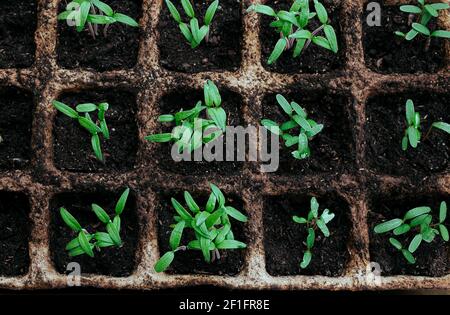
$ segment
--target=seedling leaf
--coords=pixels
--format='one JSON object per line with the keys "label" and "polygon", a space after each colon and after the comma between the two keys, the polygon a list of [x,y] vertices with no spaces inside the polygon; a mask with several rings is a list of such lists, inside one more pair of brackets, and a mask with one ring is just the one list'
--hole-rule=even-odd
{"label": "seedling leaf", "polygon": [[130,189],[128,188],[127,187],[121,195],[115,207],[115,211],[116,215],[121,215],[124,209],[129,195]]}
{"label": "seedling leaf", "polygon": [[175,254],[174,253],[173,251],[169,251],[162,256],[155,265],[154,269],[155,269],[156,272],[162,272],[166,270],[170,265],[174,259]]}
{"label": "seedling leaf", "polygon": [[110,222],[110,218],[106,212],[103,208],[96,204],[92,204],[92,209],[100,221],[106,224],[109,222]]}
{"label": "seedling leaf", "polygon": [[65,208],[61,207],[60,210],[60,214],[63,220],[66,224],[69,227],[76,232],[80,232],[82,229],[81,225],[79,223]]}
{"label": "seedling leaf", "polygon": [[375,227],[374,229],[375,233],[380,234],[388,232],[400,226],[403,222],[403,220],[399,219],[393,219],[388,221],[387,221],[380,224],[376,226]]}
{"label": "seedling leaf", "polygon": [[185,221],[180,221],[182,222],[177,223],[175,227],[172,231],[169,242],[172,250],[176,250],[179,247],[183,231],[183,230],[185,226]]}

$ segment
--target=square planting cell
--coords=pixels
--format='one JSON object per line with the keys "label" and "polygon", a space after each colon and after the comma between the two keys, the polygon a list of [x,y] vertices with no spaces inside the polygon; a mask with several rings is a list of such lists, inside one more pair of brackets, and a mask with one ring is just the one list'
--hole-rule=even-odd
{"label": "square planting cell", "polygon": [[[312,44],[299,56],[293,59],[293,48],[288,51],[284,51],[280,58],[270,65],[267,62],[280,36],[275,29],[268,25],[275,20],[272,17],[261,15],[260,20],[261,61],[262,65],[269,71],[281,73],[325,73],[341,69],[344,63],[343,59],[344,43],[342,39],[339,22],[340,4],[334,0],[325,0],[320,2],[326,7],[331,24],[336,32],[339,50],[337,54],[313,44]],[[265,3],[276,11],[283,10],[288,10],[292,4],[291,2],[276,0],[270,0]],[[307,29],[312,32],[320,26],[320,22],[315,18],[309,22]],[[313,0],[309,6],[313,11]],[[324,36],[322,31],[319,35]]]}
{"label": "square planting cell", "polygon": [[114,215],[114,209],[122,191],[115,193],[102,191],[95,193],[84,193],[74,192],[57,194],[50,202],[51,219],[50,226],[50,248],[52,260],[57,271],[62,274],[66,273],[67,265],[71,262],[76,262],[80,264],[82,274],[99,274],[118,277],[123,277],[131,275],[135,270],[137,257],[136,250],[139,238],[139,226],[136,207],[136,201],[131,192],[128,198],[125,209],[121,216],[121,229],[120,233],[123,243],[122,248],[112,247],[102,248],[101,251],[94,250],[94,258],[84,255],[74,257],[70,257],[65,249],[68,242],[77,237],[77,234],[68,227],[61,218],[59,208],[63,207],[69,211],[88,232],[106,232],[105,224],[101,223],[91,208],[91,204],[95,203],[102,207],[112,219]]}
{"label": "square planting cell", "polygon": [[[343,274],[349,257],[347,246],[351,224],[349,220],[350,211],[348,203],[335,193],[317,194],[306,195],[292,194],[277,196],[267,196],[264,201],[264,211],[263,215],[264,229],[264,242],[266,262],[266,268],[269,274],[276,276],[299,275],[319,275],[336,277]],[[306,225],[295,223],[292,218],[294,215],[306,217],[310,209],[310,198],[315,196],[319,204],[319,215],[327,207],[336,217],[327,224],[331,234],[327,239],[317,229],[315,243],[312,250],[312,259],[310,264],[305,270],[300,267],[306,247],[305,242],[308,235]]]}
{"label": "square planting cell", "polygon": [[[242,169],[244,162],[238,161],[226,161],[226,156],[222,157],[224,161],[215,161],[207,162],[203,157],[201,161],[194,161],[194,155],[191,156],[191,161],[176,161],[172,158],[171,153],[173,142],[157,144],[157,148],[153,154],[155,155],[154,159],[155,163],[158,163],[160,168],[166,171],[183,174],[198,175],[213,173],[224,175],[236,174]],[[202,90],[194,90],[186,88],[182,88],[163,96],[159,101],[158,107],[161,114],[174,114],[182,109],[186,110],[194,107],[198,101],[204,100],[204,95]],[[224,89],[219,86],[219,90],[222,97],[222,106],[227,114],[227,126],[241,126],[245,127],[242,112],[242,106],[243,102],[240,95],[230,90]],[[163,123],[157,122],[157,130],[153,133],[167,133],[172,131],[175,123]],[[225,156],[227,143],[224,135],[223,142],[223,151]],[[235,138],[234,144],[235,156],[236,157],[237,139]],[[214,143],[219,145],[219,142]]]}
{"label": "square planting cell", "polygon": [[[416,260],[416,264],[409,264],[400,252],[391,245],[389,241],[389,237],[395,237],[406,249],[414,237],[420,230],[420,228],[414,228],[407,233],[399,236],[394,236],[392,232],[381,234],[374,233],[374,227],[382,222],[397,218],[403,218],[407,211],[416,207],[427,206],[432,208],[433,223],[439,222],[439,206],[442,201],[446,201],[448,206],[450,203],[450,196],[447,194],[440,194],[434,193],[430,194],[416,193],[408,189],[403,191],[399,190],[391,193],[379,195],[374,194],[369,204],[369,209],[368,222],[370,238],[370,257],[371,261],[380,264],[382,276],[405,275],[440,277],[450,273],[450,253],[448,243],[444,242],[439,234],[430,244],[423,241],[419,247],[413,254]],[[448,215],[444,225],[449,229],[450,227]]]}
{"label": "square planting cell", "polygon": [[[237,70],[241,62],[241,48],[242,34],[241,7],[240,1],[232,0],[221,0],[210,27],[210,33],[208,42],[203,41],[197,48],[193,49],[182,34],[177,24],[171,15],[166,5],[163,3],[158,27],[159,31],[159,45],[161,65],[165,68],[171,70],[190,73],[215,70],[225,70],[232,71]],[[201,27],[207,9],[213,0],[202,0],[200,1],[192,1],[195,13]],[[184,22],[189,23],[189,19],[183,9],[180,1],[173,1]]]}
{"label": "square planting cell", "polygon": [[[244,265],[245,255],[246,249],[239,249],[235,250],[220,250],[220,259],[209,264],[205,262],[201,251],[195,250],[180,251],[176,252],[174,261],[166,271],[169,274],[202,274],[227,275],[232,276],[238,274],[242,269]],[[178,214],[173,207],[171,201],[172,196],[183,205],[186,206],[182,192],[158,192],[156,212],[158,228],[157,226],[159,251],[161,256],[166,252],[171,250],[169,243],[170,236],[172,231],[171,224],[175,223],[173,217]],[[236,240],[249,244],[245,227],[246,223],[240,222],[231,218],[232,230]],[[231,206],[246,214],[242,201],[239,197],[225,193],[226,205]],[[192,196],[202,210],[208,201],[209,194],[198,194],[191,192]],[[180,245],[187,245],[188,242],[196,238],[191,230],[184,230]]]}
{"label": "square planting cell", "polygon": [[32,117],[34,108],[33,101],[33,97],[31,93],[22,89],[14,87],[0,87],[0,109],[1,113],[0,118],[0,170],[22,169],[28,165],[31,157],[31,139]]}
{"label": "square planting cell", "polygon": [[0,1],[0,68],[23,68],[31,66],[34,63],[35,47],[34,37],[37,23],[37,1],[25,0],[17,0],[13,1]]}
{"label": "square planting cell", "polygon": [[[351,126],[355,124],[354,112],[351,108],[352,104],[350,97],[325,91],[315,91],[311,92],[297,91],[298,92],[280,93],[290,102],[295,101],[306,110],[308,117],[314,120],[319,124],[323,124],[324,128],[320,133],[310,140],[309,144],[311,151],[310,157],[300,160],[293,157],[291,153],[297,149],[297,144],[287,148],[280,137],[280,150],[279,154],[280,163],[278,171],[273,174],[301,174],[305,175],[321,173],[352,173],[355,169],[355,150],[354,137]],[[289,116],[282,110],[277,101],[275,94],[268,94],[263,100],[263,118],[272,120],[280,124],[289,120]],[[299,128],[291,130],[291,135],[299,134]],[[268,142],[269,150],[271,150],[271,146]]]}
{"label": "square planting cell", "polygon": [[30,236],[30,222],[29,217],[30,207],[28,199],[24,194],[12,192],[0,191],[0,276],[17,276],[24,275],[28,272],[30,260],[28,249],[28,244]]}
{"label": "square planting cell", "polygon": [[[432,73],[437,71],[443,67],[444,63],[444,46],[445,40],[441,38],[432,38],[428,45],[426,36],[417,36],[413,41],[408,41],[394,34],[397,30],[406,33],[412,28],[409,24],[409,14],[400,11],[400,6],[381,6],[381,26],[369,26],[367,22],[368,15],[373,13],[369,10],[364,11],[362,23],[363,25],[363,45],[366,65],[373,71],[381,73],[408,73],[425,72]],[[428,27],[432,30],[438,29],[437,20],[433,19],[429,22]],[[416,0],[410,3],[417,5]]]}
{"label": "square planting cell", "polygon": [[[415,92],[384,95],[377,95],[369,99],[367,105],[366,139],[367,147],[366,158],[370,167],[379,173],[393,175],[426,176],[437,173],[448,173],[450,166],[450,139],[446,133],[435,128],[432,129],[427,138],[425,137],[433,122],[439,121],[450,122],[450,114],[448,107],[450,99],[449,94],[437,93],[422,91],[413,91]],[[403,152],[401,143],[406,128],[405,105],[407,99],[413,100],[416,112],[420,113],[421,123],[422,140],[415,149],[409,146],[407,150]]]}
{"label": "square planting cell", "polygon": [[[125,171],[132,169],[135,161],[138,143],[137,127],[135,119],[136,105],[136,96],[134,92],[118,89],[100,89],[96,90],[87,90],[76,92],[64,92],[57,100],[74,108],[77,104],[106,102],[110,105],[106,113],[106,121],[109,127],[110,139],[100,138],[102,150],[105,160],[104,164],[97,160],[91,146],[91,135],[87,130],[80,126],[78,122],[58,112],[55,120],[53,133],[54,137],[54,162],[57,168],[63,170],[82,172]],[[95,114],[90,116],[95,118]]]}
{"label": "square planting cell", "polygon": [[[106,37],[103,31],[103,26],[100,27],[98,35],[95,40],[85,28],[81,33],[76,31],[75,27],[69,26],[65,20],[59,20],[58,25],[57,56],[57,63],[66,69],[85,68],[90,68],[99,71],[104,71],[126,69],[132,68],[136,64],[139,46],[140,28],[130,26],[120,23],[115,23],[109,26],[107,32]],[[115,11],[126,15],[132,18],[139,23],[139,19],[142,14],[141,10],[142,0],[103,0]],[[65,11],[66,5],[66,1],[61,1],[59,5],[59,12]]]}

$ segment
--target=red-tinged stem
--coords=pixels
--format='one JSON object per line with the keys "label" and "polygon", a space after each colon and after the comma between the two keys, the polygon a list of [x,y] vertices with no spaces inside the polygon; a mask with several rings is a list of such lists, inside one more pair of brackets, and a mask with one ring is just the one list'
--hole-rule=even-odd
{"label": "red-tinged stem", "polygon": [[426,134],[422,140],[422,142],[426,141],[428,139],[431,132],[433,128],[432,125],[428,130]]}
{"label": "red-tinged stem", "polygon": [[428,37],[425,44],[424,51],[427,52],[428,52],[431,44],[431,37]]}
{"label": "red-tinged stem", "polygon": [[[98,25],[96,24],[93,25],[93,29],[94,31],[96,36],[98,36]],[[91,4],[90,10],[92,14],[96,15],[96,10],[94,6],[92,5]]]}
{"label": "red-tinged stem", "polygon": [[106,24],[103,30],[104,37],[107,37],[108,36],[107,33],[109,25],[110,24]]}
{"label": "red-tinged stem", "polygon": [[[414,21],[414,20],[416,17],[417,16],[413,14],[409,14],[408,17],[408,26],[411,26]],[[420,19],[420,16],[419,17]]]}
{"label": "red-tinged stem", "polygon": [[92,25],[89,21],[87,24],[88,24],[88,28],[90,33],[94,40],[96,39],[96,38],[93,26]]}
{"label": "red-tinged stem", "polygon": [[208,43],[209,43],[210,37],[210,28],[208,28],[208,31],[205,37],[205,42]]}
{"label": "red-tinged stem", "polygon": [[[295,39],[293,38],[285,37],[283,33],[281,31],[280,33],[280,38],[285,38],[287,42],[287,44],[284,50],[287,51],[291,49],[294,45]],[[294,32],[292,31],[289,33],[291,34]]]}
{"label": "red-tinged stem", "polygon": [[[325,25],[321,25],[321,26],[312,32],[312,36],[311,37],[315,36],[316,35],[323,29]],[[302,53],[309,47],[312,41],[312,39],[308,39],[302,51]]]}

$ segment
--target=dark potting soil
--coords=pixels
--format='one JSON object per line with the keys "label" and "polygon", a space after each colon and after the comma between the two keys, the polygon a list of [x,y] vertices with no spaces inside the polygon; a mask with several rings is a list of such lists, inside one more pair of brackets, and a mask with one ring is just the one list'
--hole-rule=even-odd
{"label": "dark potting soil", "polygon": [[[354,138],[351,126],[354,126],[355,122],[354,113],[351,109],[351,99],[346,96],[333,94],[325,91],[318,91],[313,93],[297,92],[287,94],[283,94],[289,102],[295,101],[306,110],[308,117],[314,120],[318,123],[324,125],[324,129],[309,142],[311,153],[310,157],[306,159],[300,160],[294,158],[291,153],[298,149],[297,145],[288,148],[284,145],[284,141],[280,138],[280,163],[277,174],[294,174],[341,173],[350,173],[355,171],[355,149]],[[273,120],[278,123],[283,123],[289,120],[289,118],[279,105],[274,94],[270,94],[265,97],[263,101],[263,118]],[[290,131],[292,135],[299,132],[298,128]],[[271,151],[270,142],[269,147]]]}
{"label": "dark potting soil", "polygon": [[[340,5],[333,0],[325,0],[321,2],[327,10],[331,25],[335,30],[337,37],[339,50],[337,54],[313,44],[312,44],[299,56],[293,59],[293,49],[288,51],[284,51],[280,58],[271,65],[267,64],[268,59],[280,37],[276,30],[268,25],[273,21],[273,18],[265,15],[261,15],[261,29],[260,34],[262,58],[261,62],[264,67],[270,71],[281,73],[323,73],[337,70],[343,67],[343,53],[344,49],[340,34],[339,17]],[[266,4],[270,6],[275,10],[290,10],[291,2],[276,0],[269,0]],[[311,19],[307,28],[312,32],[321,25],[317,18]],[[310,8],[314,11],[313,1],[311,1]],[[322,31],[319,35],[324,36]]]}
{"label": "dark potting soil", "polygon": [[[203,157],[201,161],[181,161],[177,162],[172,159],[171,154],[173,142],[157,144],[158,148],[154,151],[156,156],[154,160],[162,169],[172,172],[189,175],[198,175],[214,173],[225,175],[236,174],[243,166],[244,162],[232,161],[225,161],[225,155],[222,161],[216,161],[206,162]],[[197,102],[204,99],[203,91],[186,89],[175,92],[163,96],[159,102],[159,106],[160,114],[173,114],[183,109],[185,110],[193,108]],[[227,114],[227,125],[232,126],[244,126],[244,121],[242,117],[242,99],[240,95],[229,90],[219,88],[222,98],[222,106]],[[171,132],[174,126],[174,123],[158,123],[157,133]],[[224,155],[227,147],[226,136],[222,137]],[[234,151],[236,157],[236,147],[237,141],[235,136]],[[221,140],[217,140],[215,143],[218,148]],[[194,154],[190,157],[194,160]],[[216,150],[212,149],[213,153]]]}
{"label": "dark potting soil", "polygon": [[136,250],[139,237],[139,228],[136,210],[136,202],[134,197],[130,194],[127,201],[125,209],[121,216],[121,237],[124,245],[121,248],[113,247],[102,248],[101,251],[94,250],[94,259],[86,255],[74,257],[70,257],[65,249],[68,242],[77,237],[77,233],[73,232],[64,222],[61,217],[59,211],[60,207],[64,207],[78,220],[82,227],[91,233],[98,232],[106,232],[106,228],[104,224],[100,222],[94,213],[91,208],[91,203],[99,204],[113,219],[115,206],[122,192],[114,193],[102,192],[95,193],[64,193],[56,195],[50,202],[51,219],[50,228],[50,248],[52,260],[57,271],[61,273],[66,273],[67,264],[71,262],[76,262],[80,264],[82,274],[100,274],[119,277],[128,276],[135,270],[136,262]]}
{"label": "dark potting soil", "polygon": [[[174,261],[166,272],[172,274],[205,274],[228,275],[235,275],[239,273],[243,267],[245,254],[245,249],[237,250],[220,250],[221,258],[209,264],[204,261],[201,251],[192,250],[176,252]],[[182,192],[170,194],[164,193],[160,193],[157,209],[158,231],[158,242],[161,256],[166,252],[171,250],[169,243],[170,235],[172,230],[169,226],[175,222],[173,218],[177,214],[171,203],[172,196],[183,205],[186,206]],[[230,218],[235,239],[242,242],[247,243],[248,240],[246,236],[245,223],[240,222]],[[226,205],[232,206],[245,214],[247,214],[243,208],[243,202],[236,196],[224,194],[227,200]],[[185,245],[196,238],[191,230],[185,230],[182,237],[180,245]],[[201,208],[205,206],[209,195],[196,194],[191,192],[194,199]]]}
{"label": "dark potting soil", "polygon": [[[54,161],[57,169],[82,172],[117,171],[124,171],[132,169],[134,165],[138,143],[137,125],[135,120],[136,104],[136,95],[132,92],[121,90],[85,90],[80,92],[68,92],[60,96],[58,100],[74,108],[77,104],[86,103],[97,103],[105,102],[109,103],[109,109],[106,113],[106,120],[110,133],[110,139],[106,140],[101,134],[100,136],[102,151],[106,160],[104,164],[97,160],[91,146],[91,136],[89,132],[79,125],[78,121],[70,118],[59,112],[56,117],[54,127]],[[93,119],[97,117],[97,112],[91,115]]]}
{"label": "dark potting soil", "polygon": [[30,206],[26,196],[20,193],[2,191],[0,194],[0,276],[15,276],[24,275],[28,272],[29,266],[29,260],[28,245],[30,234],[30,223],[29,216]]}
{"label": "dark potting soil", "polygon": [[[369,166],[378,172],[384,174],[412,176],[410,177],[428,176],[433,173],[448,172],[450,167],[449,161],[450,157],[450,139],[446,133],[435,128],[431,130],[428,139],[424,138],[432,123],[438,121],[450,122],[450,113],[448,106],[450,99],[449,94],[443,94],[421,91],[412,91],[407,93],[383,95],[378,95],[369,99],[367,106],[367,113],[366,134],[367,150],[366,154]],[[416,112],[421,114],[422,140],[416,149],[409,146],[406,152],[402,150],[401,143],[406,128],[405,105],[408,98],[413,100]]]}
{"label": "dark potting soil", "polygon": [[269,274],[276,276],[296,275],[300,274],[307,275],[340,276],[344,272],[349,255],[347,249],[347,242],[350,228],[349,213],[349,205],[335,193],[316,196],[320,206],[319,211],[320,215],[323,210],[327,208],[336,215],[334,219],[328,223],[331,237],[325,238],[318,229],[316,233],[316,239],[312,253],[312,261],[306,269],[301,269],[300,265],[306,248],[307,229],[305,225],[294,223],[291,216],[295,215],[306,217],[310,209],[310,200],[313,195],[304,196],[294,195],[270,196],[265,199],[263,221],[264,219],[264,244],[266,256],[266,268]]}
{"label": "dark potting soil", "polygon": [[[193,49],[182,34],[177,24],[173,19],[166,5],[164,3],[161,13],[158,27],[160,35],[159,42],[161,65],[165,68],[176,71],[192,73],[201,71],[222,70],[234,71],[240,66],[241,60],[241,46],[242,34],[241,7],[240,1],[236,0],[221,0],[213,21],[210,26],[210,38],[208,43],[204,40],[197,48]],[[203,19],[207,9],[213,0],[203,0],[201,1],[191,1],[194,5],[195,13],[201,27],[203,24]],[[175,1],[174,3],[181,15],[183,21],[188,23],[189,19],[182,8],[181,1]]]}
{"label": "dark potting soil", "polygon": [[15,169],[22,169],[29,163],[31,156],[31,138],[32,116],[34,108],[33,103],[33,97],[30,92],[14,87],[0,87],[0,110],[2,114],[0,116],[0,170]]}
{"label": "dark potting soil", "polygon": [[[418,35],[414,40],[408,41],[394,34],[395,31],[401,31],[406,34],[412,27],[408,24],[408,13],[401,12],[398,6],[382,6],[381,26],[371,26],[367,25],[367,16],[372,11],[365,11],[363,18],[363,43],[366,65],[373,71],[384,73],[407,73],[426,72],[430,73],[438,71],[444,64],[444,39],[432,38],[428,51],[426,51],[426,37]],[[428,26],[431,30],[437,29],[436,20],[431,20]]]}
{"label": "dark potting soil", "polygon": [[[99,26],[99,34],[94,40],[86,27],[83,31],[78,33],[74,27],[68,26],[66,21],[62,20],[58,22],[58,31],[57,54],[58,62],[62,67],[70,69],[81,68],[90,68],[99,71],[105,71],[131,68],[136,64],[139,46],[139,37],[140,29],[119,23],[115,23],[109,26],[106,38],[103,33],[103,26]],[[125,14],[139,22],[142,12],[141,13],[142,0],[105,0],[104,2],[111,6],[114,11]],[[65,1],[61,1],[59,8],[59,12],[65,11],[66,5]]]}
{"label": "dark potting soil", "polygon": [[37,24],[37,1],[23,0],[17,0],[13,1],[0,1],[0,68],[23,68],[31,66],[34,62],[35,46],[34,37]]}
{"label": "dark potting soil", "polygon": [[[369,211],[368,222],[370,231],[370,251],[371,261],[379,263],[384,276],[395,275],[414,275],[439,277],[450,273],[450,253],[448,243],[444,242],[439,234],[430,244],[423,241],[418,249],[413,255],[416,259],[416,264],[409,264],[400,252],[393,247],[389,241],[389,237],[395,237],[404,247],[408,247],[413,238],[418,233],[410,232],[400,236],[395,236],[391,233],[377,234],[372,231],[377,224],[396,218],[402,218],[408,210],[421,206],[427,206],[432,207],[433,223],[438,222],[439,212],[439,206],[442,201],[446,201],[450,205],[450,197],[446,195],[429,194],[425,195],[399,192],[394,192],[390,195],[386,196],[373,196],[369,206],[370,212]],[[446,228],[450,227],[448,216],[446,222]]]}

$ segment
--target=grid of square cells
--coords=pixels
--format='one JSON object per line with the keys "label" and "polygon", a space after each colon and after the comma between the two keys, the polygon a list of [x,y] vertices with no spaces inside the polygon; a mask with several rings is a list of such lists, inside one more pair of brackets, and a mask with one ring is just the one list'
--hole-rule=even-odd
{"label": "grid of square cells", "polygon": [[[450,277],[395,276],[383,278],[382,284],[365,282],[363,275],[370,260],[369,249],[369,228],[367,222],[369,198],[368,183],[376,182],[380,192],[388,192],[395,186],[414,187],[419,183],[402,178],[367,171],[366,144],[364,140],[365,106],[367,99],[381,91],[395,92],[415,88],[433,91],[448,91],[450,84],[450,52],[448,40],[445,49],[445,66],[441,71],[429,74],[381,74],[370,71],[365,65],[362,41],[362,15],[365,9],[365,0],[340,0],[339,21],[342,35],[343,63],[342,69],[322,74],[282,74],[266,71],[261,62],[261,47],[259,39],[260,19],[257,14],[246,14],[244,9],[260,0],[241,1],[243,26],[242,45],[242,63],[237,71],[202,72],[190,74],[166,70],[160,65],[158,47],[158,17],[164,4],[163,0],[143,0],[139,49],[137,64],[132,69],[101,72],[81,69],[65,69],[58,66],[56,57],[58,0],[38,0],[38,26],[35,34],[36,46],[35,62],[31,67],[22,69],[0,69],[1,86],[16,86],[33,92],[35,105],[32,129],[32,158],[29,167],[22,170],[8,170],[0,172],[0,190],[25,193],[30,203],[29,269],[27,273],[18,277],[0,277],[0,288],[21,289],[67,288],[67,277],[57,272],[50,258],[49,241],[50,200],[57,194],[64,192],[84,192],[95,186],[116,192],[128,185],[135,195],[140,228],[136,257],[136,268],[130,276],[121,278],[101,275],[82,275],[82,286],[147,290],[196,285],[213,285],[230,288],[261,289],[322,289],[343,290],[429,288],[450,289]],[[181,87],[201,89],[206,79],[212,79],[222,88],[241,94],[243,118],[246,124],[258,125],[263,116],[262,102],[266,94],[289,92],[294,87],[305,87],[306,91],[327,90],[349,95],[356,120],[353,130],[355,145],[355,171],[348,174],[316,174],[301,176],[293,174],[268,174],[259,172],[259,163],[245,163],[240,172],[229,175],[214,175],[214,182],[227,194],[234,194],[243,200],[244,207],[249,216],[247,227],[248,245],[242,270],[236,276],[204,275],[174,275],[154,272],[153,267],[160,256],[157,238],[156,200],[158,191],[174,191],[187,190],[193,193],[208,190],[209,175],[175,174],[160,170],[155,159],[149,159],[156,146],[145,141],[143,137],[157,130],[158,100],[164,95]],[[263,232],[263,205],[265,197],[286,194],[301,194],[307,191],[323,192],[334,191],[349,203],[351,228],[347,246],[350,257],[342,275],[338,277],[308,276],[272,276],[266,271]],[[51,104],[62,92],[115,87],[136,91],[137,101],[136,121],[139,145],[134,169],[120,173],[81,173],[57,170],[53,161],[53,123],[56,113]],[[437,174],[420,181],[422,187],[433,187],[434,191],[443,194],[450,194],[450,174]],[[401,1],[390,1],[395,5]]]}

